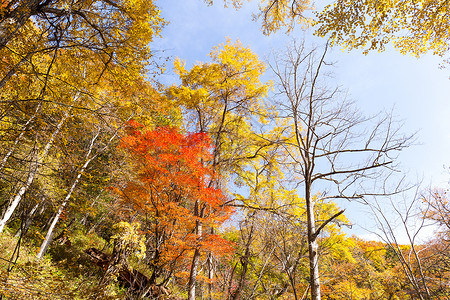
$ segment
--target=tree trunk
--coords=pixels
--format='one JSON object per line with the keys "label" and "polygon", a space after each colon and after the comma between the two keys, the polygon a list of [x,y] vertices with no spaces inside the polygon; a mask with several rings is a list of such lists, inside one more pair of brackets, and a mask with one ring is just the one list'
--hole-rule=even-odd
{"label": "tree trunk", "polygon": [[242,256],[240,260],[242,267],[242,271],[240,279],[238,285],[235,290],[231,296],[231,300],[237,300],[240,298],[240,294],[242,289],[244,285],[244,281],[247,274],[248,268],[248,264],[250,256],[250,247],[253,237],[254,226],[252,224],[250,231],[248,239],[246,245],[244,256]]}
{"label": "tree trunk", "polygon": [[24,185],[21,186],[17,194],[10,201],[11,204],[7,208],[3,216],[2,220],[0,220],[0,233],[3,232],[5,226],[9,219],[10,219],[25,193],[31,185],[34,179],[35,175],[37,171],[37,162],[32,162],[28,176],[26,181]]}
{"label": "tree trunk", "polygon": [[40,202],[38,202],[28,214],[24,222],[19,228],[16,233],[15,236],[17,238],[21,235],[26,233],[28,230],[28,229],[32,222],[34,215],[37,210],[39,206]]}
{"label": "tree trunk", "polygon": [[40,259],[45,253],[48,247],[52,240],[54,234],[54,230],[59,219],[62,213],[78,183],[82,175],[89,164],[97,156],[95,155],[90,158],[91,153],[96,139],[98,138],[100,131],[98,131],[91,141],[88,151],[86,155],[86,160],[84,164],[80,169],[69,191],[60,207],[49,228],[45,238],[41,245],[37,258]]}
{"label": "tree trunk", "polygon": [[[80,221],[80,224],[84,226],[86,225],[87,219],[89,215],[89,212],[86,212],[83,217]],[[102,194],[104,190],[102,190],[96,197],[92,202],[90,206],[91,209],[95,204]]]}
{"label": "tree trunk", "polygon": [[213,300],[212,293],[212,288],[213,288],[212,284],[212,280],[214,277],[214,263],[212,253],[209,253],[208,256],[207,261],[208,279],[209,279],[208,286],[208,298],[209,300]]}
{"label": "tree trunk", "polygon": [[37,115],[42,105],[41,101],[36,108],[35,112],[34,113],[28,120],[23,127],[23,128],[20,133],[16,138],[13,144],[10,149],[7,153],[2,160],[0,164],[0,172],[2,171],[5,166],[7,162],[7,161],[12,154],[16,148],[20,140],[21,140],[29,125],[35,118]]}
{"label": "tree trunk", "polygon": [[[69,117],[69,113],[70,112],[66,111],[57,126],[50,139],[45,146],[43,152],[38,157],[35,162],[32,162],[29,174],[27,180],[24,185],[21,186],[18,193],[10,201],[10,205],[7,209],[0,223],[0,233],[2,232],[6,224],[13,214],[25,193],[30,187],[33,182],[39,166],[42,160],[46,158],[55,138],[59,133],[65,121]],[[76,102],[80,95],[78,92],[74,98]]]}
{"label": "tree trunk", "polygon": [[189,300],[195,300],[196,283],[196,279],[198,268],[199,261],[200,257],[200,250],[197,248],[194,253],[193,259],[192,261],[190,274],[188,288],[189,286],[188,299]]}
{"label": "tree trunk", "polygon": [[[200,257],[200,250],[197,245],[195,250],[191,266],[191,268],[188,286],[188,300],[195,300],[196,280],[196,279]],[[197,200],[195,204],[194,211],[194,215],[199,217],[203,217],[203,215],[202,211],[204,211],[199,208],[200,204],[198,200]],[[197,237],[200,237],[202,233],[202,225],[201,223],[198,219],[196,222],[196,231]]]}
{"label": "tree trunk", "polygon": [[305,186],[305,192],[307,215],[308,246],[310,274],[311,300],[321,300],[320,287],[320,281],[318,261],[318,246],[316,232],[315,227],[314,203],[311,199],[310,183],[306,181]]}

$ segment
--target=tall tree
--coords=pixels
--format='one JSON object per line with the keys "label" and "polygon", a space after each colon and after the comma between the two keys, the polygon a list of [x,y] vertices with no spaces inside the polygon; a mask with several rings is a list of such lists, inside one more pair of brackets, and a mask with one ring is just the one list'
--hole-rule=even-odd
{"label": "tall tree", "polygon": [[174,99],[184,108],[186,113],[185,122],[188,129],[206,133],[210,136],[214,147],[213,154],[213,168],[223,176],[239,172],[247,157],[257,155],[259,150],[265,146],[264,141],[255,135],[253,140],[249,138],[254,132],[251,126],[256,124],[255,119],[264,122],[270,114],[262,101],[270,84],[261,82],[261,77],[265,71],[265,65],[248,47],[244,47],[240,41],[233,43],[229,40],[224,44],[216,48],[209,54],[213,62],[196,64],[188,71],[181,60],[175,60],[175,69],[181,80],[181,85],[168,88],[168,95]]}
{"label": "tall tree", "polygon": [[[256,134],[259,126],[258,121],[265,122],[270,114],[262,101],[267,91],[269,84],[261,82],[260,78],[265,70],[265,66],[249,48],[245,47],[238,41],[233,43],[229,40],[224,44],[216,48],[209,54],[213,62],[196,64],[188,71],[180,59],[175,62],[175,69],[181,80],[181,85],[169,87],[167,94],[183,107],[186,113],[186,128],[200,132],[207,133],[211,139],[213,146],[212,168],[218,173],[223,180],[237,178],[244,172],[248,161],[261,155],[270,143]],[[216,177],[210,181],[207,185],[225,190],[228,186]],[[208,270],[210,278],[213,270]],[[195,289],[195,284],[191,284],[191,288]],[[194,260],[193,265],[198,263]],[[201,253],[197,253],[198,258]],[[189,293],[193,295],[194,291]]]}
{"label": "tall tree", "polygon": [[123,138],[122,145],[131,155],[136,172],[136,180],[129,182],[118,192],[125,203],[130,204],[134,211],[138,212],[147,232],[147,243],[148,261],[152,270],[150,284],[164,285],[177,273],[181,273],[190,267],[187,260],[191,259],[189,281],[189,289],[191,297],[196,278],[196,264],[202,251],[209,251],[217,255],[223,255],[231,249],[230,244],[219,235],[202,229],[205,228],[217,228],[232,214],[230,208],[224,205],[226,199],[220,189],[208,185],[217,175],[212,168],[211,144],[209,139],[205,133],[181,134],[175,128],[161,127],[151,130],[139,130],[140,125],[134,121],[130,123],[131,131],[129,135]]}
{"label": "tall tree", "polygon": [[[374,118],[364,118],[354,108],[354,104],[339,98],[340,93],[338,88],[328,88],[322,74],[327,65],[325,61],[326,48],[318,58],[317,50],[307,51],[303,45],[295,44],[288,48],[284,56],[275,56],[272,68],[277,78],[277,99],[280,109],[280,118],[290,121],[286,128],[289,133],[282,144],[290,160],[286,165],[297,179],[297,183],[306,202],[307,228],[311,295],[312,300],[321,300],[320,285],[318,238],[324,227],[342,214],[342,210],[325,220],[316,220],[315,207],[318,202],[329,199],[362,199],[367,192],[372,194],[387,192],[382,190],[374,191],[369,182],[376,183],[382,170],[391,171],[394,167],[394,159],[399,151],[407,147],[411,137],[401,135],[398,126],[394,124],[390,115],[381,115],[379,121],[374,124],[372,129],[368,127]],[[319,182],[321,182],[321,194],[314,196]]]}
{"label": "tall tree", "polygon": [[378,225],[378,231],[373,233],[377,234],[385,244],[398,266],[398,270],[403,276],[403,290],[414,298],[427,300],[436,299],[445,299],[450,290],[447,284],[442,284],[449,280],[448,254],[449,244],[445,237],[441,236],[437,233],[434,237],[423,237],[426,229],[430,227],[430,221],[427,217],[433,215],[434,209],[431,203],[435,201],[428,197],[436,197],[432,193],[426,197],[419,194],[417,186],[414,193],[403,193],[403,199],[394,200],[388,197],[385,202],[381,200],[371,202],[371,208]]}

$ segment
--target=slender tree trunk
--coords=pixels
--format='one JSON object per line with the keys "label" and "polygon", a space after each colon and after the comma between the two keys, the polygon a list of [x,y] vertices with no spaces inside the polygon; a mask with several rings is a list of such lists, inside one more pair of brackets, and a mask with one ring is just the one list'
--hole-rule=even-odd
{"label": "slender tree trunk", "polygon": [[[45,146],[43,152],[39,156],[36,161],[32,163],[28,177],[26,181],[20,188],[18,192],[10,201],[10,205],[7,209],[3,217],[0,221],[0,233],[2,232],[6,224],[13,214],[25,193],[30,187],[33,182],[39,166],[42,160],[46,158],[55,138],[59,133],[65,121],[69,117],[69,113],[67,110],[66,112],[58,124],[50,139]],[[81,93],[77,93],[73,100],[76,101],[79,97]]]}
{"label": "slender tree trunk", "polygon": [[49,228],[45,238],[41,245],[39,252],[37,256],[38,259],[42,258],[51,242],[54,234],[54,230],[59,219],[65,207],[69,201],[71,196],[77,185],[81,177],[85,170],[88,166],[91,161],[96,158],[96,155],[90,158],[95,141],[98,137],[101,131],[98,131],[91,141],[88,151],[86,155],[86,160],[84,164],[80,169],[70,189],[53,220]]}
{"label": "slender tree trunk", "polygon": [[[84,226],[85,224],[86,226],[87,219],[89,215],[89,212],[86,212],[82,219],[80,220],[80,224]],[[102,190],[96,197],[92,202],[90,206],[91,209],[95,204],[99,198],[102,194],[104,190]]]}
{"label": "slender tree trunk", "polygon": [[188,288],[189,286],[188,299],[189,300],[195,300],[196,286],[196,278],[198,270],[199,261],[200,257],[200,249],[196,248],[194,254],[193,259],[192,261],[190,274]]}
{"label": "slender tree trunk", "polygon": [[3,232],[4,228],[6,224],[13,214],[16,208],[20,202],[23,196],[28,189],[31,185],[34,179],[35,175],[37,171],[37,165],[38,165],[37,161],[33,161],[35,162],[32,162],[30,168],[26,182],[20,187],[16,195],[11,199],[10,200],[10,204],[7,208],[3,216],[2,220],[0,220],[0,233]]}
{"label": "slender tree trunk", "polygon": [[240,294],[242,289],[244,285],[244,281],[247,274],[248,269],[248,265],[250,254],[250,247],[253,237],[254,226],[252,225],[251,227],[249,236],[246,245],[244,256],[241,257],[242,272],[241,275],[238,285],[232,295],[231,299],[233,300],[237,300],[240,298]]}
{"label": "slender tree trunk", "polygon": [[28,214],[24,223],[17,231],[15,235],[16,239],[17,238],[23,233],[24,234],[26,234],[27,231],[32,222],[33,218],[33,217],[39,206],[40,202],[38,202]]}
{"label": "slender tree trunk", "polygon": [[[299,299],[298,298],[295,280],[296,278],[295,276],[298,265],[303,255],[303,242],[300,250],[301,251],[299,251],[296,259],[292,266],[292,268],[288,271],[287,272],[293,291],[295,300]],[[300,298],[303,299],[303,298],[304,297]]]}
{"label": "slender tree trunk", "polygon": [[310,183],[307,181],[305,184],[305,192],[307,215],[308,247],[310,274],[311,300],[321,300],[320,285],[319,269],[318,260],[318,246],[316,233],[315,226],[314,203],[311,199]]}
{"label": "slender tree trunk", "polygon": [[41,232],[47,231],[50,226],[53,219],[56,214],[56,212],[52,213],[51,215],[41,227]]}
{"label": "slender tree trunk", "polygon": [[[188,300],[195,300],[196,280],[198,269],[199,262],[201,253],[199,247],[197,246],[194,252],[193,260],[192,261],[189,280],[188,287]],[[194,215],[200,217],[204,216],[203,215],[202,211],[200,208],[200,204],[198,200],[197,200],[195,204],[194,211]],[[198,237],[200,237],[202,233],[202,225],[201,223],[198,219],[196,222],[196,233]]]}
{"label": "slender tree trunk", "polygon": [[212,290],[213,286],[212,285],[212,281],[214,277],[214,263],[212,253],[209,253],[208,256],[207,260],[208,278],[209,279],[208,286],[208,299],[211,300],[213,299],[212,294]]}

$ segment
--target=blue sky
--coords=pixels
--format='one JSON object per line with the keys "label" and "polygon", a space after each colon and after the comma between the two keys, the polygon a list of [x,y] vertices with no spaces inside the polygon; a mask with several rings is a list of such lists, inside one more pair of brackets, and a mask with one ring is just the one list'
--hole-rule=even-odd
{"label": "blue sky", "polygon": [[[334,71],[335,81],[345,89],[363,112],[371,114],[384,110],[390,111],[393,107],[398,119],[405,120],[404,132],[408,133],[418,131],[417,140],[420,144],[412,147],[401,154],[400,161],[406,174],[413,180],[421,177],[427,185],[445,187],[448,183],[449,175],[443,166],[450,164],[450,81],[450,69],[440,69],[441,58],[430,55],[419,58],[404,56],[391,48],[382,53],[374,52],[364,55],[359,51],[346,52],[334,47],[327,59],[337,62]],[[223,1],[216,0],[215,5],[209,7],[201,0],[166,0],[157,2],[162,11],[162,15],[170,22],[162,33],[162,38],[152,46],[163,51],[167,55],[184,59],[189,67],[197,61],[207,61],[209,53],[213,47],[225,42],[226,36],[234,40],[238,39],[245,45],[249,47],[262,58],[268,56],[272,50],[281,50],[293,38],[300,40],[305,37],[306,44],[324,45],[325,40],[313,37],[311,32],[296,30],[288,36],[282,31],[268,37],[262,34],[259,23],[252,21],[252,14],[257,8],[257,2],[246,3],[241,10],[237,11],[231,7],[223,8]],[[163,82],[176,82],[176,76],[172,73],[170,63]],[[352,212],[347,214],[350,218],[360,219],[360,209],[351,206]]]}

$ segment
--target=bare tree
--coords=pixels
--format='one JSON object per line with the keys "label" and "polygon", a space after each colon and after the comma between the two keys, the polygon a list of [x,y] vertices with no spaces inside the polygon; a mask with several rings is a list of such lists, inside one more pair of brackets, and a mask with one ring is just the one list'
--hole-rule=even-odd
{"label": "bare tree", "polygon": [[342,214],[344,209],[325,220],[316,220],[314,207],[318,200],[339,199],[362,199],[366,194],[386,193],[382,185],[378,192],[378,179],[385,178],[395,169],[394,161],[399,151],[411,144],[412,136],[404,136],[400,134],[400,125],[395,123],[391,114],[381,114],[368,118],[362,116],[355,108],[355,104],[345,99],[340,88],[329,88],[326,84],[325,70],[329,65],[325,60],[327,45],[320,55],[317,49],[307,50],[303,44],[294,43],[283,55],[274,55],[274,62],[270,65],[277,78],[275,101],[280,109],[279,119],[284,123],[286,136],[279,142],[283,147],[289,162],[284,162],[297,178],[296,184],[301,190],[306,202],[307,218],[307,234],[309,258],[311,300],[321,300],[320,285],[318,243],[317,239],[323,228]]}
{"label": "bare tree", "polygon": [[448,273],[450,269],[448,261],[448,254],[450,245],[440,231],[434,238],[425,234],[433,223],[436,205],[441,207],[440,196],[434,192],[427,193],[428,195],[419,192],[419,185],[413,195],[404,194],[396,199],[388,197],[387,202],[375,199],[371,201],[370,206],[378,226],[378,231],[370,231],[380,238],[394,255],[404,274],[406,281],[405,291],[415,299],[429,300],[434,299],[448,299],[448,293],[450,289]]}

